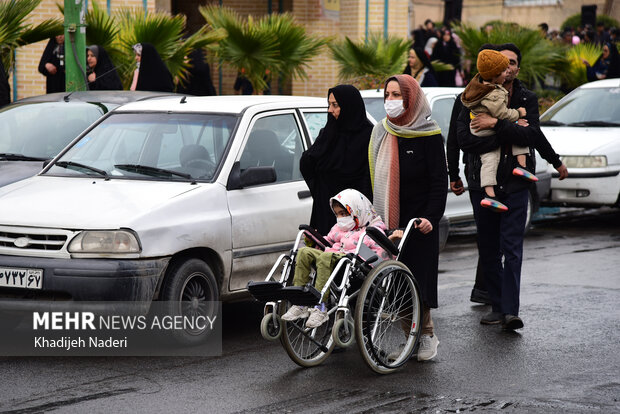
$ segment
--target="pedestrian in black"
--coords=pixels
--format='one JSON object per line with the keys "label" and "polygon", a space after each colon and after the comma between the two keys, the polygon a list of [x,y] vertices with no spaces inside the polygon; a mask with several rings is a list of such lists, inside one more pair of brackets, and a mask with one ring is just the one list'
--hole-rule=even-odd
{"label": "pedestrian in black", "polygon": [[63,92],[65,91],[65,69],[64,34],[50,39],[47,44],[41,57],[38,67],[38,71],[46,77],[46,93]]}
{"label": "pedestrian in black", "polygon": [[353,85],[339,85],[328,90],[328,119],[313,145],[301,155],[300,170],[312,194],[313,202],[310,225],[323,234],[327,234],[337,221],[330,206],[329,199],[344,189],[351,188],[359,191],[372,201],[372,193],[368,163],[368,146],[373,126],[367,118],[364,102],[359,91]]}
{"label": "pedestrian in black", "polygon": [[430,60],[422,48],[411,47],[408,54],[408,62],[403,73],[410,75],[419,83],[421,87],[434,87],[438,86],[436,75]]}
{"label": "pedestrian in black", "polygon": [[454,69],[442,71],[437,71],[437,79],[439,86],[446,87],[452,87],[456,86],[455,76],[458,69],[460,69],[460,51],[453,38],[450,29],[444,29],[441,33],[441,37],[435,45],[431,57],[431,61],[437,60],[447,64],[451,64]]}
{"label": "pedestrian in black", "polygon": [[191,67],[188,74],[188,78],[185,83],[181,82],[177,87],[177,92],[197,96],[212,96],[217,94],[211,78],[210,65],[205,61],[205,57],[202,49],[196,49],[189,54],[189,56]]}
{"label": "pedestrian in black", "polygon": [[[502,44],[496,48],[509,59],[508,75],[503,86],[509,91],[510,108],[525,107],[527,112],[527,126],[523,126],[482,114],[471,120],[469,110],[464,109],[460,111],[457,121],[457,137],[459,146],[467,155],[467,178],[478,234],[479,255],[492,308],[492,311],[481,319],[482,324],[501,324],[505,330],[521,329],[524,325],[519,315],[519,300],[524,231],[528,205],[528,187],[532,184],[515,176],[511,173],[518,163],[510,147],[515,144],[537,149],[545,159],[550,160],[560,174],[560,179],[565,178],[569,173],[544,137],[539,127],[538,101],[536,95],[524,87],[516,77],[519,73],[521,57],[519,49],[513,44]],[[501,214],[480,207],[480,202],[484,197],[484,193],[480,186],[480,154],[499,147],[502,153],[498,169],[496,191],[499,200],[510,209]],[[490,137],[477,137],[470,132],[470,123],[474,130],[494,129],[496,134]],[[527,169],[533,173],[535,160],[532,152],[527,157]]]}
{"label": "pedestrian in black", "polygon": [[105,49],[101,46],[95,45],[87,46],[87,66],[88,90],[122,90],[123,88],[121,80],[117,72],[115,67]]}
{"label": "pedestrian in black", "polygon": [[10,99],[10,87],[8,81],[8,76],[5,71],[2,59],[0,59],[0,107],[2,107],[9,104],[11,100]]}
{"label": "pedestrian in black", "polygon": [[136,59],[138,63],[138,67],[134,73],[134,79],[132,83],[131,90],[149,91],[174,92],[174,85],[172,76],[159,54],[153,45],[149,43],[138,43],[132,47],[136,54]]}

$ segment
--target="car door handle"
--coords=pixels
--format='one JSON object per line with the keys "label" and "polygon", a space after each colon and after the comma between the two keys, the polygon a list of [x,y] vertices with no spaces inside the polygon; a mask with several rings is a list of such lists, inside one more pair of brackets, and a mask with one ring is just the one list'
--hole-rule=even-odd
{"label": "car door handle", "polygon": [[299,199],[303,199],[311,197],[311,192],[308,190],[302,190],[304,191],[299,191],[297,194]]}

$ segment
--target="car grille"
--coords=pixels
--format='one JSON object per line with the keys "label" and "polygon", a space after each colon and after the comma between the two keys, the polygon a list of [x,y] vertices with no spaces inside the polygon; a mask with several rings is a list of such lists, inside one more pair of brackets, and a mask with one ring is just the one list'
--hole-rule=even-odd
{"label": "car grille", "polygon": [[0,225],[0,254],[24,256],[53,257],[69,257],[66,246],[76,233],[71,230],[14,226],[8,226]]}
{"label": "car grille", "polygon": [[67,239],[66,235],[19,233],[0,231],[0,246],[4,247],[25,249],[44,250],[61,250]]}

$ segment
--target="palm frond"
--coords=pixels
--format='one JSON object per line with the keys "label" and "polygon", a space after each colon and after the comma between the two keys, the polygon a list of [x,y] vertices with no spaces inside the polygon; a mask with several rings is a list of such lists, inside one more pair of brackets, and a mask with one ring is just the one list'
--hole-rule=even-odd
{"label": "palm frond", "polygon": [[[532,88],[536,88],[540,86],[547,74],[556,74],[558,69],[565,63],[563,49],[542,37],[539,31],[522,27],[512,23],[496,23],[490,33],[466,24],[456,25],[454,31],[461,39],[465,54],[465,58],[475,63],[480,46],[486,43],[496,44],[513,43],[520,49],[522,57],[519,78]],[[477,72],[474,65],[472,73]]]}
{"label": "palm frond", "polygon": [[229,8],[210,5],[198,7],[200,12],[210,27],[216,30],[223,29],[227,35],[212,49],[219,58],[236,68],[239,72],[243,72],[256,90],[263,90],[267,85],[265,78],[267,70],[278,65],[279,42],[275,34],[271,31],[264,30],[260,22],[256,22],[250,15],[247,19],[242,19],[238,13]]}
{"label": "palm frond", "polygon": [[341,80],[372,77],[380,82],[391,75],[402,72],[406,62],[406,53],[409,48],[409,42],[404,39],[391,36],[386,39],[379,33],[371,33],[367,42],[355,42],[347,37],[342,41],[329,44],[333,59],[339,64],[339,76]]}
{"label": "palm frond", "polygon": [[581,43],[566,49],[566,58],[567,64],[564,69],[562,78],[565,86],[569,89],[573,89],[583,84],[588,82],[586,66],[583,62],[585,59],[590,65],[594,65],[595,62],[602,53],[602,47],[595,44]]}
{"label": "palm frond", "polygon": [[286,13],[282,14],[272,14],[260,20],[258,24],[261,30],[275,34],[278,44],[278,62],[270,71],[282,74],[283,79],[287,79],[291,77],[304,79],[308,78],[305,70],[309,61],[320,53],[322,47],[326,44],[327,40],[321,38],[309,36],[306,32],[305,27],[296,23],[290,14]]}

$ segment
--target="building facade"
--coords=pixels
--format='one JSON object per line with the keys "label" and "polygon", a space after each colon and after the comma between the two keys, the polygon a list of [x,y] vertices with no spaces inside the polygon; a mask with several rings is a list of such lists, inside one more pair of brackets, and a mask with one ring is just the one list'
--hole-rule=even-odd
{"label": "building facade", "polygon": [[[229,0],[207,0],[205,4],[217,4],[233,8],[242,15],[260,16],[273,12],[290,12],[297,21],[305,26],[309,34],[341,39],[347,36],[353,40],[363,40],[368,33],[377,32],[406,38],[410,32],[429,18],[436,22],[443,21],[445,0]],[[602,0],[463,0],[462,20],[475,25],[482,25],[489,20],[499,20],[518,23],[533,28],[544,21],[552,28],[558,28],[566,18],[581,11],[581,5],[597,4],[599,14],[610,9],[609,15],[620,20],[620,2]],[[19,48],[16,54],[16,69],[10,80],[13,91],[13,100],[45,93],[45,78],[36,70],[46,41]],[[329,49],[325,48],[322,53],[311,61],[307,69],[308,79],[302,80],[296,79],[287,85],[279,85],[278,90],[296,95],[325,96],[328,88],[339,83],[337,64],[331,58]],[[205,22],[198,10],[198,6],[203,3],[192,0],[124,0],[120,2],[108,0],[107,6],[112,11],[122,7],[145,8],[149,11],[163,11],[186,14],[188,31],[194,30]],[[211,61],[213,81],[219,94],[232,94],[236,72],[225,65],[220,67],[216,61]],[[40,6],[31,14],[29,22],[35,24],[49,18],[62,18],[56,0],[42,0]]]}

